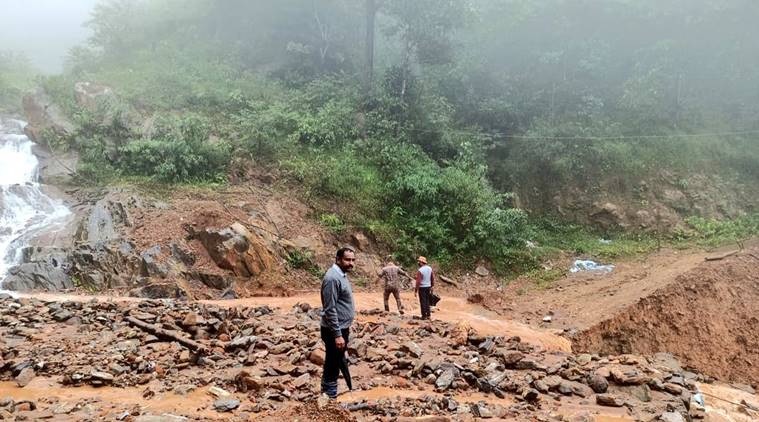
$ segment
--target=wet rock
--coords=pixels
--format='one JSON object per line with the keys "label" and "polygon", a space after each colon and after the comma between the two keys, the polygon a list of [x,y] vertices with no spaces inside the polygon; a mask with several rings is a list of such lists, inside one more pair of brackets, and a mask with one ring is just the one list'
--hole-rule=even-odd
{"label": "wet rock", "polygon": [[26,367],[16,376],[15,380],[16,384],[20,387],[24,387],[32,381],[36,375],[35,370],[31,367]]}
{"label": "wet rock", "polygon": [[73,288],[74,286],[69,276],[60,268],[54,267],[45,262],[34,262],[30,263],[23,263],[10,269],[6,278],[3,283],[4,288],[17,291],[26,291],[37,290],[56,291]]}
{"label": "wet rock", "polygon": [[598,405],[612,407],[622,407],[624,404],[624,400],[615,396],[608,394],[600,394],[596,396],[596,402]]}
{"label": "wet rock", "polygon": [[221,399],[214,401],[213,405],[215,409],[219,412],[230,412],[238,408],[240,404],[240,401],[235,399]]}

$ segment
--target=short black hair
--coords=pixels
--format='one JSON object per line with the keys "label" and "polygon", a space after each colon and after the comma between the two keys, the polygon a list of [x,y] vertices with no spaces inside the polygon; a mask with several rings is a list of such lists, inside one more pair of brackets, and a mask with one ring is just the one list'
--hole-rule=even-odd
{"label": "short black hair", "polygon": [[337,250],[336,255],[336,259],[344,258],[343,257],[346,252],[350,252],[355,253],[355,251],[352,247],[346,246]]}

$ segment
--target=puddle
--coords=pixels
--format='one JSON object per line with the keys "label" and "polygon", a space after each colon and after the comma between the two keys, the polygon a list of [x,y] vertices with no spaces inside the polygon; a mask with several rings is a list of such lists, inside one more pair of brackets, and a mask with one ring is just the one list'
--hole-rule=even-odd
{"label": "puddle", "polygon": [[[425,396],[442,396],[442,394],[433,391],[419,390],[411,390],[386,387],[377,387],[369,390],[347,392],[339,396],[337,400],[342,403],[348,403],[364,401],[375,401],[383,399],[396,398],[408,398],[417,400]],[[476,403],[482,401],[492,404],[497,404],[503,406],[509,406],[515,402],[509,399],[501,399],[493,395],[487,395],[477,392],[473,392],[466,394],[455,394],[450,396],[460,404],[467,403]]]}

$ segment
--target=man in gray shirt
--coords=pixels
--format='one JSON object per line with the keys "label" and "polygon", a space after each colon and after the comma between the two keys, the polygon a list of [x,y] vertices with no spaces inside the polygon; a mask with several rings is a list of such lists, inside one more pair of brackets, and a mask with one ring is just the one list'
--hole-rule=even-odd
{"label": "man in gray shirt", "polygon": [[337,395],[337,382],[339,374],[341,361],[349,340],[350,330],[355,314],[352,288],[346,273],[351,271],[355,264],[355,253],[351,248],[345,247],[337,251],[335,264],[327,271],[322,281],[321,290],[322,311],[321,318],[321,336],[326,349],[322,381],[322,392],[334,399]]}

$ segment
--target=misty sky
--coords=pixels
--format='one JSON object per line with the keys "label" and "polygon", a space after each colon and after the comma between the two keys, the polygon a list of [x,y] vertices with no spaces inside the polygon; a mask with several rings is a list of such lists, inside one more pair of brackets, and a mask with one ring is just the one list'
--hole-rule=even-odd
{"label": "misty sky", "polygon": [[87,39],[88,32],[82,25],[89,17],[91,9],[99,0],[0,0],[0,50],[23,51],[41,71],[50,73],[60,71],[63,59],[68,49]]}

